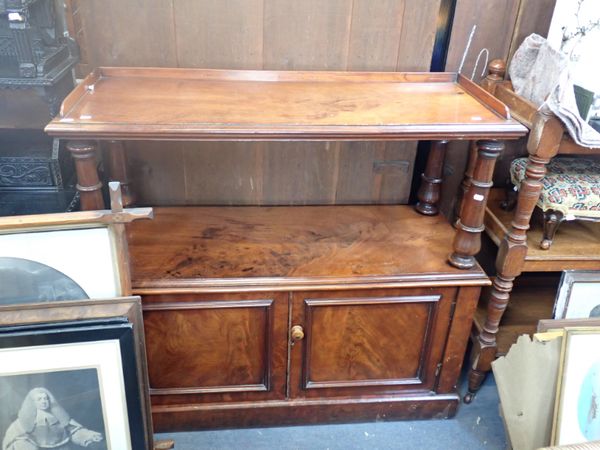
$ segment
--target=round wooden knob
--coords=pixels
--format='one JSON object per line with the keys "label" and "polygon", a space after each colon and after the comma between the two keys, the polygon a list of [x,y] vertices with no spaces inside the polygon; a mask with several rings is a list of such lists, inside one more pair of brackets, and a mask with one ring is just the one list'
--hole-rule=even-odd
{"label": "round wooden knob", "polygon": [[291,337],[293,341],[299,341],[303,339],[304,337],[304,332],[303,327],[299,325],[296,325],[291,328]]}
{"label": "round wooden knob", "polygon": [[499,59],[495,59],[490,62],[488,66],[488,71],[490,75],[493,78],[503,79],[505,75],[506,71],[506,64],[504,60]]}

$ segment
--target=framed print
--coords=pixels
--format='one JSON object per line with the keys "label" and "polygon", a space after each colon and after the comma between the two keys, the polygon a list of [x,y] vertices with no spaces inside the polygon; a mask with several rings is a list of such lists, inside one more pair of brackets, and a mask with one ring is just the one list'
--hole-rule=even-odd
{"label": "framed print", "polygon": [[121,292],[118,269],[114,262],[116,258],[108,227],[82,229],[35,231],[15,233],[0,235],[0,283],[3,287],[0,293],[0,302],[4,304],[92,298],[107,298],[119,296]]}
{"label": "framed print", "polygon": [[[30,445],[27,450],[50,448],[121,450],[151,449],[153,444],[146,362],[140,297],[99,300],[69,301],[41,304],[0,306],[0,438],[3,443],[2,450],[20,450],[17,441],[28,441]],[[54,426],[36,430],[37,416]],[[63,441],[71,446],[61,447]]]}
{"label": "framed print", "polygon": [[600,318],[588,318],[586,319],[539,319],[537,327],[537,333],[542,333],[555,330],[561,330],[565,328],[582,327],[600,327]]}
{"label": "framed print", "polygon": [[597,350],[600,346],[600,328],[567,328],[564,335],[559,369],[552,438],[552,445],[562,445],[586,442],[600,439],[600,413],[599,409],[600,389],[600,354]]}
{"label": "framed print", "polygon": [[563,271],[554,307],[553,319],[569,319],[600,318],[600,271]]}
{"label": "framed print", "polygon": [[120,202],[120,191],[118,186],[111,186],[111,194],[115,199],[112,210],[6,217],[0,219],[0,299],[0,305],[47,302],[91,298],[108,298],[131,294],[127,246],[124,224],[133,220],[152,217],[152,208],[121,209]]}

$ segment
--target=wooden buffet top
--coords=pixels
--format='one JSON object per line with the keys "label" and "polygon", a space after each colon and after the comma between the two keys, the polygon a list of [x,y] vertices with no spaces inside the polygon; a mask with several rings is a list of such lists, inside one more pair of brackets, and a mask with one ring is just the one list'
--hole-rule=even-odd
{"label": "wooden buffet top", "polygon": [[64,101],[60,113],[45,129],[48,134],[65,138],[192,140],[380,140],[514,138],[524,135],[527,128],[511,118],[507,107],[481,88],[462,76],[450,73],[339,72],[306,72],[144,68],[99,68],[90,74]]}
{"label": "wooden buffet top", "polygon": [[151,221],[138,221],[128,226],[133,288],[137,294],[168,287],[169,292],[194,288],[198,290],[290,290],[316,287],[326,289],[341,285],[381,287],[422,285],[433,286],[472,285],[479,286],[491,284],[479,265],[465,271],[445,263],[455,231],[443,216],[422,216],[410,206],[371,205],[365,206],[222,207],[180,207],[154,208],[155,218]]}

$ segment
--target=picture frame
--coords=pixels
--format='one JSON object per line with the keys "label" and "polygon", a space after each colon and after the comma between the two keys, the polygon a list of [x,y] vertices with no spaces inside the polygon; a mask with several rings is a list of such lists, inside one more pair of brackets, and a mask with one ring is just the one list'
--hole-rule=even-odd
{"label": "picture frame", "polygon": [[576,271],[568,270],[563,271],[559,285],[555,302],[553,316],[554,319],[587,319],[600,318],[600,271]]}
{"label": "picture frame", "polygon": [[600,355],[592,350],[600,347],[600,327],[595,327],[583,328],[566,328],[564,332],[558,376],[551,445],[564,445],[587,442],[600,439],[600,416],[598,412],[598,395],[600,395]]}
{"label": "picture frame", "polygon": [[600,318],[594,318],[590,319],[539,319],[536,332],[541,333],[557,330],[561,330],[565,328],[584,327],[600,327]]}
{"label": "picture frame", "polygon": [[[86,300],[0,306],[0,396],[5,395],[8,389],[19,393],[9,401],[0,399],[0,440],[15,438],[14,433],[7,436],[7,430],[18,418],[18,412],[27,399],[22,397],[24,393],[33,397],[41,391],[32,391],[35,386],[46,390],[46,396],[69,406],[81,404],[70,411],[62,407],[85,431],[83,437],[102,435],[106,446],[93,442],[99,450],[154,449],[141,305],[140,297],[124,297],[100,300]],[[89,410],[89,404],[93,412],[82,418],[77,417],[79,411]],[[104,433],[98,430],[104,423]],[[13,425],[12,430],[19,429],[19,425]],[[98,419],[100,409],[102,420]]]}
{"label": "picture frame", "polygon": [[125,224],[134,220],[152,218],[152,208],[139,208],[123,209],[119,183],[109,183],[111,195],[111,210],[7,217],[0,218],[0,284],[3,288],[0,292],[0,305],[47,302],[93,298],[107,298],[131,295],[131,285]]}

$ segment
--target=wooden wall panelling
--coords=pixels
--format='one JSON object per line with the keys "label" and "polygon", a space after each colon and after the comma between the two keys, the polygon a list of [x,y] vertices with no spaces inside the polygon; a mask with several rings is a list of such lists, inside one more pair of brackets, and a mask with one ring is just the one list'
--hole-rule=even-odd
{"label": "wooden wall panelling", "polygon": [[405,6],[405,11],[403,18],[402,30],[396,71],[428,71],[430,66],[435,36],[437,19],[440,8],[441,0],[404,0]]}
{"label": "wooden wall panelling", "polygon": [[[291,70],[311,69],[334,70],[345,70],[347,59],[352,6],[352,0],[333,0],[326,2],[311,0],[299,2],[292,0],[265,0],[264,9],[264,58],[263,65],[264,69]],[[339,144],[326,142],[305,143],[264,143],[264,204],[277,204],[331,203],[335,190],[334,182],[337,178],[337,170],[335,166],[339,153]]]}
{"label": "wooden wall panelling", "polygon": [[536,33],[546,37],[549,30],[550,24],[555,7],[556,0],[520,0],[520,5],[513,33],[512,40],[508,55],[507,60],[510,61],[514,53],[526,37],[532,33]]}
{"label": "wooden wall panelling", "polygon": [[175,35],[179,66],[184,67],[214,68],[221,69],[261,69],[263,61],[263,0],[176,0],[174,3]]}
{"label": "wooden wall panelling", "polygon": [[403,21],[405,10],[406,1],[390,0],[380,0],[376,2],[369,0],[353,0],[351,29],[349,36],[349,46],[346,68],[348,70],[371,70],[392,71],[396,69],[402,31],[405,25]]}
{"label": "wooden wall panelling", "polygon": [[[484,48],[489,49],[489,60],[507,57],[519,7],[520,0],[487,0],[483,2],[475,0],[457,0],[456,8],[446,66],[446,71],[458,71],[473,25],[477,25],[462,71],[463,75],[470,78],[479,52]],[[487,69],[482,56],[474,81],[479,82],[482,78],[481,73],[487,74]]]}
{"label": "wooden wall panelling", "polygon": [[[131,172],[132,185],[140,205],[178,205],[185,204],[186,195],[185,176],[185,169],[182,144],[174,142],[130,141],[126,143],[127,155]],[[165,145],[169,147],[168,154],[164,150]]]}
{"label": "wooden wall panelling", "polygon": [[263,143],[213,142],[196,143],[192,142],[181,143],[183,150],[185,194],[185,204],[221,205],[225,204],[232,205],[262,204],[263,198]]}
{"label": "wooden wall panelling", "polygon": [[[81,24],[77,37],[91,67],[101,65],[169,66],[192,67],[338,70],[429,70],[437,17],[441,0],[330,0],[326,2],[311,0],[300,2],[289,0],[127,0],[100,2],[70,0],[72,13]],[[387,143],[383,149],[375,143],[312,143],[309,147],[312,160],[306,157],[305,149],[278,143],[226,145],[221,143],[149,144],[140,142],[129,145],[134,171],[136,187],[142,204],[201,204],[336,203],[406,202],[412,170],[405,173],[401,161],[414,162],[415,143]],[[154,149],[156,144],[173,149],[162,157]],[[140,175],[152,171],[154,180]],[[299,191],[301,183],[309,183],[308,187]]]}
{"label": "wooden wall panelling", "polygon": [[[174,3],[175,35],[179,66],[186,67],[229,69],[261,69],[263,62],[263,0],[178,0]],[[262,145],[255,143],[190,143],[183,144],[184,153],[186,197],[185,202],[189,204],[262,204]]]}
{"label": "wooden wall panelling", "polygon": [[375,161],[384,159],[386,142],[349,142],[343,143],[340,149],[338,182],[336,188],[336,203],[342,203],[346,201],[349,203],[372,203],[378,199],[380,189],[378,189],[380,183],[373,179]]}
{"label": "wooden wall panelling", "polygon": [[172,1],[158,0],[117,0],[87,1],[79,1],[81,15],[88,45],[88,50],[91,66],[143,66],[176,67],[178,63],[174,37],[174,26]]}
{"label": "wooden wall panelling", "polygon": [[279,143],[265,143],[263,165],[263,199],[265,204],[283,205],[306,204],[328,204],[333,203],[338,174],[339,142],[281,142]]}
{"label": "wooden wall panelling", "polygon": [[329,0],[325,2],[321,0],[264,0],[264,68],[282,70],[344,70],[346,66],[352,11],[352,0]]}
{"label": "wooden wall panelling", "polygon": [[417,142],[390,142],[386,143],[383,162],[378,160],[374,161],[376,186],[378,187],[379,194],[376,203],[399,203],[404,204],[408,202],[413,174],[413,168],[417,147]]}

